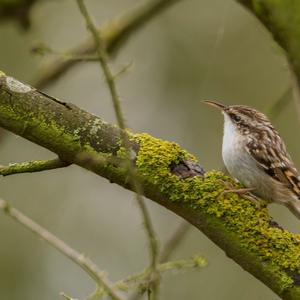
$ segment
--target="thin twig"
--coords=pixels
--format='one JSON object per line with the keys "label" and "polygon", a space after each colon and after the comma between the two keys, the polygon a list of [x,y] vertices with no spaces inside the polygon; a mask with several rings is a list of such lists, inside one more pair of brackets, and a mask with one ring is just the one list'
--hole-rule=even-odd
{"label": "thin twig", "polygon": [[[159,273],[164,273],[168,271],[174,271],[183,270],[187,268],[202,267],[206,266],[207,264],[206,260],[201,256],[200,255],[196,255],[189,259],[184,259],[166,262],[158,265],[157,269]],[[124,279],[119,281],[114,284],[114,287],[126,291],[133,286],[134,286],[138,285],[149,277],[149,268],[147,268],[141,272],[132,275]]]}
{"label": "thin twig", "polygon": [[122,112],[121,110],[119,97],[116,88],[114,81],[114,77],[110,69],[108,62],[106,50],[103,42],[101,33],[97,29],[85,5],[84,0],[77,0],[78,5],[81,12],[86,22],[88,30],[90,31],[93,37],[96,48],[96,52],[105,76],[106,82],[110,91],[119,127],[122,129],[125,129],[125,124]]}
{"label": "thin twig", "polygon": [[[171,261],[159,264],[158,263],[157,270],[161,275],[166,272],[171,271],[177,271],[184,270],[190,268],[198,268],[207,266],[207,261],[200,255],[195,255],[189,259],[184,259]],[[147,281],[151,271],[148,267],[140,272],[136,273],[114,283],[114,288],[127,292],[132,288],[136,287],[141,285]],[[88,300],[94,299],[98,296],[99,297],[103,296],[103,291],[98,289],[88,297]]]}
{"label": "thin twig", "polygon": [[125,132],[125,122],[120,103],[119,95],[118,95],[113,75],[109,66],[106,49],[104,45],[104,41],[101,35],[98,31],[85,5],[84,0],[77,0],[78,5],[81,12],[86,21],[87,27],[93,36],[96,47],[96,51],[98,55],[101,66],[103,70],[108,87],[110,91],[118,125],[121,130],[122,143],[126,151],[129,175],[133,188],[136,193],[136,198],[144,219],[145,228],[147,233],[151,251],[151,282],[153,286],[153,299],[155,299],[158,293],[159,275],[157,272],[158,245],[151,219],[143,198],[141,195],[143,194],[142,187],[140,183],[135,169],[130,158],[130,154],[131,148]]}
{"label": "thin twig", "polygon": [[[166,262],[169,258],[174,250],[175,250],[182,240],[188,231],[188,230],[191,226],[188,222],[184,221],[182,221],[182,222],[178,227],[173,233],[166,243],[161,252],[157,261],[161,264],[157,266],[159,270],[162,263]],[[139,299],[141,295],[140,292],[140,288],[139,288],[131,295],[130,300],[135,300]]]}
{"label": "thin twig", "polygon": [[[142,3],[131,9],[127,12],[110,21],[99,29],[98,32],[102,35],[104,42],[107,51],[111,53],[115,51],[119,47],[125,43],[131,35],[141,28],[141,26],[166,9],[180,0],[150,0]],[[33,85],[40,89],[44,87],[58,79],[72,67],[76,65],[79,61],[77,60],[66,60],[62,58],[57,58],[43,65],[38,73],[38,78],[34,81]],[[77,46],[65,52],[75,57],[78,57],[93,53],[96,49],[94,41],[92,38],[88,38]]]}
{"label": "thin twig", "polygon": [[63,299],[68,300],[79,300],[77,299],[72,298],[64,293],[62,293],[60,294]]}
{"label": "thin twig", "polygon": [[62,52],[52,48],[47,45],[43,44],[39,44],[33,47],[32,46],[31,52],[34,54],[42,56],[48,55],[49,57],[50,55],[64,60],[68,60],[87,61],[99,61],[98,57],[93,54],[74,55],[74,54],[66,52]]}
{"label": "thin twig", "polygon": [[12,207],[9,203],[2,199],[0,199],[0,209],[4,211],[6,214],[25,227],[34,233],[49,244],[55,248],[70,259],[84,270],[97,284],[103,286],[110,297],[115,300],[122,300],[123,298],[117,293],[113,287],[112,283],[104,276],[104,272],[100,270],[96,264],[87,257],[82,254],[78,252],[63,241],[41,226],[28,217],[18,210]]}
{"label": "thin twig", "polygon": [[184,221],[182,221],[182,222],[178,227],[173,233],[166,243],[160,254],[159,258],[159,262],[162,263],[168,261],[169,258],[172,253],[177,247],[182,240],[183,238],[191,227],[191,226],[188,222]]}
{"label": "thin twig", "polygon": [[288,89],[284,91],[284,92],[274,103],[271,107],[269,113],[270,116],[273,120],[277,118],[283,110],[291,101],[293,97],[292,96],[292,88],[289,87]]}
{"label": "thin twig", "polygon": [[58,158],[51,160],[38,160],[19,163],[14,163],[7,166],[0,166],[0,175],[5,176],[16,174],[25,173],[29,173],[38,172],[55,169],[66,167],[70,165],[70,163],[65,162],[61,160]]}

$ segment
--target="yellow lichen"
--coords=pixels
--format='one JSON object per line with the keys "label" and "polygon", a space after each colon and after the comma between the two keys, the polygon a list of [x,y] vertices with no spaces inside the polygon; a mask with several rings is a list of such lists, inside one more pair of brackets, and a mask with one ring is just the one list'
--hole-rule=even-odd
{"label": "yellow lichen", "polygon": [[230,186],[230,188],[240,187],[235,181],[221,173],[215,171],[206,173],[204,179],[198,176],[186,179],[182,179],[170,172],[170,165],[185,160],[196,160],[193,156],[183,150],[175,143],[160,140],[152,137],[146,134],[133,135],[134,140],[139,143],[140,147],[137,157],[136,163],[139,173],[149,182],[157,187],[163,195],[170,200],[184,202],[194,209],[215,217],[221,219],[227,231],[235,233],[239,240],[241,245],[246,248],[251,252],[261,258],[261,260],[270,262],[279,273],[283,282],[285,287],[292,286],[293,280],[285,273],[280,270],[289,270],[295,272],[300,273],[300,235],[291,233],[287,231],[271,226],[269,216],[265,206],[259,208],[252,202],[234,193],[221,193]]}

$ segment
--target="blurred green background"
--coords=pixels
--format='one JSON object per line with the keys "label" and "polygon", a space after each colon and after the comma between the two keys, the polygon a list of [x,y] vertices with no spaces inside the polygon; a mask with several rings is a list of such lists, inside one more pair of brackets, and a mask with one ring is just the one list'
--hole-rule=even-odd
{"label": "blurred green background", "polygon": [[[270,35],[254,17],[233,0],[182,0],[146,25],[130,39],[113,63],[114,69],[118,70],[126,63],[133,62],[133,66],[127,74],[118,79],[118,85],[128,126],[135,131],[144,131],[161,138],[175,141],[197,156],[207,170],[223,168],[221,156],[222,118],[217,112],[201,104],[202,99],[214,99],[230,104],[248,104],[268,114],[274,104],[290,87],[289,73],[284,54],[273,41]],[[0,178],[1,196],[77,249],[91,257],[115,280],[143,269],[148,263],[148,250],[141,217],[132,193],[76,166],[37,174],[21,175]],[[7,217],[2,214],[0,218],[0,299],[14,300],[59,299],[61,291],[80,299],[85,297],[93,290],[94,285],[85,273],[66,258]],[[0,24],[0,69],[6,73],[28,83],[38,76],[38,68],[43,58],[30,54],[30,49],[38,42],[43,42],[56,49],[65,50],[81,41],[87,34],[84,22],[74,1],[69,0],[57,1],[39,1],[31,11],[32,27],[26,32],[11,20]],[[191,228],[171,258],[185,258],[199,252],[208,259],[209,266],[199,271],[189,270],[183,273],[165,275],[163,279],[161,299],[273,299],[279,299],[275,294],[231,260],[198,230]],[[110,99],[99,65],[95,63],[80,63],[56,83],[43,91],[77,105],[101,117],[106,121],[116,123]],[[55,157],[52,153],[12,134],[8,134],[0,145],[1,165],[25,160]],[[299,118],[292,100],[273,121],[283,137],[296,164],[300,166],[300,143],[293,137],[299,126]],[[87,4],[99,24],[140,2],[140,0],[86,0]],[[162,246],[182,220],[177,216],[148,200],[147,202]],[[282,226],[299,233],[299,221],[282,206],[270,205],[270,213]]]}

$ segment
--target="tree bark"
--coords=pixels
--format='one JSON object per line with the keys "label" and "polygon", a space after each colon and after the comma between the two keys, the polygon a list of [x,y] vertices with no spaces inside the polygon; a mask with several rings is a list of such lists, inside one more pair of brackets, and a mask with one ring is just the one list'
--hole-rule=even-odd
{"label": "tree bark", "polygon": [[[231,189],[237,185],[233,180],[219,172],[204,172],[195,158],[175,143],[161,140],[146,134],[136,134],[126,131],[126,137],[130,140],[134,155],[133,159],[141,179],[145,196],[167,208],[188,221],[204,233],[232,259],[284,299],[300,299],[299,277],[300,265],[300,236],[283,230],[270,220],[266,208],[258,208],[252,202],[232,193],[223,193],[226,188]],[[64,161],[77,164],[130,190],[127,168],[122,162],[126,156],[120,138],[120,129],[75,106],[46,95],[0,72],[0,126],[54,152]]]}

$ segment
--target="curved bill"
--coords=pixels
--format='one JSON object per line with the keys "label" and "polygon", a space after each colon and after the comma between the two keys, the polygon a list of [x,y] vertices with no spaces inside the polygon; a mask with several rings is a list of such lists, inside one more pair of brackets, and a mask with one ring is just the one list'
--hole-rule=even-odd
{"label": "curved bill", "polygon": [[228,106],[221,103],[214,101],[208,100],[204,100],[203,103],[204,103],[217,108],[223,111],[223,109],[224,111],[227,107]]}

